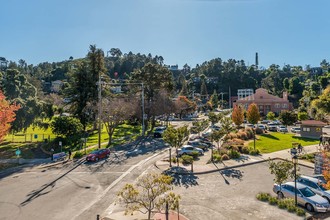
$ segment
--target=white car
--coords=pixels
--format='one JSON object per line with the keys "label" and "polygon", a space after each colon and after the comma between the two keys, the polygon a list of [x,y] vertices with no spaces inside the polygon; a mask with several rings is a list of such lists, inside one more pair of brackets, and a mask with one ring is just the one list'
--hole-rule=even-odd
{"label": "white car", "polygon": [[289,130],[293,133],[300,133],[301,130],[300,127],[293,127]]}
{"label": "white car", "polygon": [[287,128],[283,125],[279,125],[277,128],[278,133],[279,132],[284,132],[282,133],[288,132]]}
{"label": "white car", "polygon": [[325,198],[329,201],[330,201],[330,191],[323,187],[323,182],[320,180],[319,179],[307,176],[303,176],[303,175],[297,179],[297,183],[298,182],[309,187],[312,191],[321,196]]}
{"label": "white car", "polygon": [[200,155],[204,155],[204,151],[202,149],[195,147],[194,147],[190,145],[184,145],[179,149],[178,150],[178,156],[187,155],[191,155],[195,154],[192,152],[196,152]]}

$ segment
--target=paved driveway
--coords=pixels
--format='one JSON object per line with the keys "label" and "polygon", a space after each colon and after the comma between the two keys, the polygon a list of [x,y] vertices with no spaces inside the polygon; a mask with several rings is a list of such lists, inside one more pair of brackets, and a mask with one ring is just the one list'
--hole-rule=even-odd
{"label": "paved driveway", "polygon": [[[272,192],[273,181],[274,177],[270,174],[267,162],[248,166],[214,173],[188,177],[182,176],[177,176],[176,181],[177,186],[173,190],[182,196],[180,212],[192,220],[224,219],[228,220],[247,219],[302,219],[302,218],[273,206],[268,205],[268,203],[264,203],[257,200],[255,195],[259,192],[267,192],[274,196],[276,195]],[[313,170],[301,166],[300,173],[305,174],[312,174]]]}

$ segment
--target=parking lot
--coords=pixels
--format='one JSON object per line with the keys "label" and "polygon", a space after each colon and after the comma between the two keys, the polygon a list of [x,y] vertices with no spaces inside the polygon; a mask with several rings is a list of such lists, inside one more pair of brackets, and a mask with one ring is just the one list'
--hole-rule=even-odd
{"label": "parking lot", "polygon": [[[175,179],[176,186],[173,190],[182,196],[180,207],[180,212],[190,219],[198,220],[215,219],[277,219],[303,219],[282,209],[257,200],[255,195],[260,192],[267,192],[274,196],[277,196],[272,191],[274,176],[270,174],[267,162],[258,164],[251,165],[235,169],[224,170],[224,171],[192,176],[176,176]],[[313,173],[312,169],[300,167],[300,173],[309,175]]]}

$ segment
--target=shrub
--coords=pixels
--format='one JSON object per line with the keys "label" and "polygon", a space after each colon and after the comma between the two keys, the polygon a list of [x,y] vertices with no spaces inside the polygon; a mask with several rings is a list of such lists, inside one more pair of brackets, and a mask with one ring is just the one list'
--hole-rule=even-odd
{"label": "shrub", "polygon": [[226,154],[224,154],[221,156],[221,160],[229,160],[231,158]]}
{"label": "shrub", "polygon": [[194,160],[198,158],[199,154],[198,152],[192,152],[191,155]]}
{"label": "shrub", "polygon": [[176,163],[177,161],[178,160],[174,157],[172,157],[171,160],[172,163]]}
{"label": "shrub", "polygon": [[294,205],[289,205],[288,207],[287,205],[287,210],[290,212],[296,212],[296,206]]}
{"label": "shrub", "polygon": [[244,143],[244,141],[240,139],[236,138],[235,138],[232,140],[234,144],[239,145],[243,145]]}
{"label": "shrub", "polygon": [[191,164],[193,161],[193,156],[187,155],[182,155],[181,160],[182,158],[182,163],[185,164]]}
{"label": "shrub", "polygon": [[304,209],[297,207],[296,208],[296,214],[299,216],[305,216],[306,215],[306,211]]}
{"label": "shrub", "polygon": [[243,140],[247,140],[248,138],[248,136],[246,132],[244,131],[240,131],[237,133],[237,137]]}
{"label": "shrub", "polygon": [[256,134],[263,134],[263,129],[259,128],[256,128]]}
{"label": "shrub", "polygon": [[268,201],[270,205],[277,205],[278,199],[275,197],[269,197]]}
{"label": "shrub", "polygon": [[259,149],[255,149],[251,147],[250,149],[249,147],[249,154],[252,155],[259,155],[260,153]]}
{"label": "shrub", "polygon": [[253,132],[251,128],[246,128],[245,130],[247,134],[247,138],[250,139],[254,138],[253,137]]}
{"label": "shrub", "polygon": [[228,150],[224,149],[221,149],[218,151],[220,155],[222,155],[227,154]]}
{"label": "shrub", "polygon": [[229,157],[233,159],[237,159],[241,156],[239,152],[235,150],[230,150],[229,153]]}
{"label": "shrub", "polygon": [[271,199],[271,197],[269,193],[258,193],[256,197],[258,200],[263,201],[264,201],[264,202],[269,200],[270,197]]}
{"label": "shrub", "polygon": [[73,158],[80,158],[85,154],[81,151],[76,151],[73,156]]}
{"label": "shrub", "polygon": [[241,152],[244,154],[249,154],[249,152],[250,152],[248,147],[247,146],[243,146]]}
{"label": "shrub", "polygon": [[217,152],[216,154],[213,154],[213,162],[221,162],[221,154],[220,156]]}
{"label": "shrub", "polygon": [[278,200],[278,204],[277,202],[279,208],[282,209],[286,209],[287,206],[286,205],[285,201],[281,200]]}

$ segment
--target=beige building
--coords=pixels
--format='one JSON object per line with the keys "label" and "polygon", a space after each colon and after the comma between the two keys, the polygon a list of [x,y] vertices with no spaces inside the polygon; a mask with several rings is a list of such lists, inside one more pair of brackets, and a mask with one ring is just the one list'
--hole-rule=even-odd
{"label": "beige building", "polygon": [[258,106],[260,114],[263,115],[267,115],[268,112],[273,112],[277,114],[281,113],[282,111],[289,110],[293,110],[292,102],[291,104],[289,101],[287,92],[283,92],[283,96],[282,98],[269,94],[266,89],[260,88],[255,91],[255,93],[240,99],[236,100],[236,102],[234,102],[234,106],[238,105],[242,105],[246,110],[250,104],[254,103]]}

